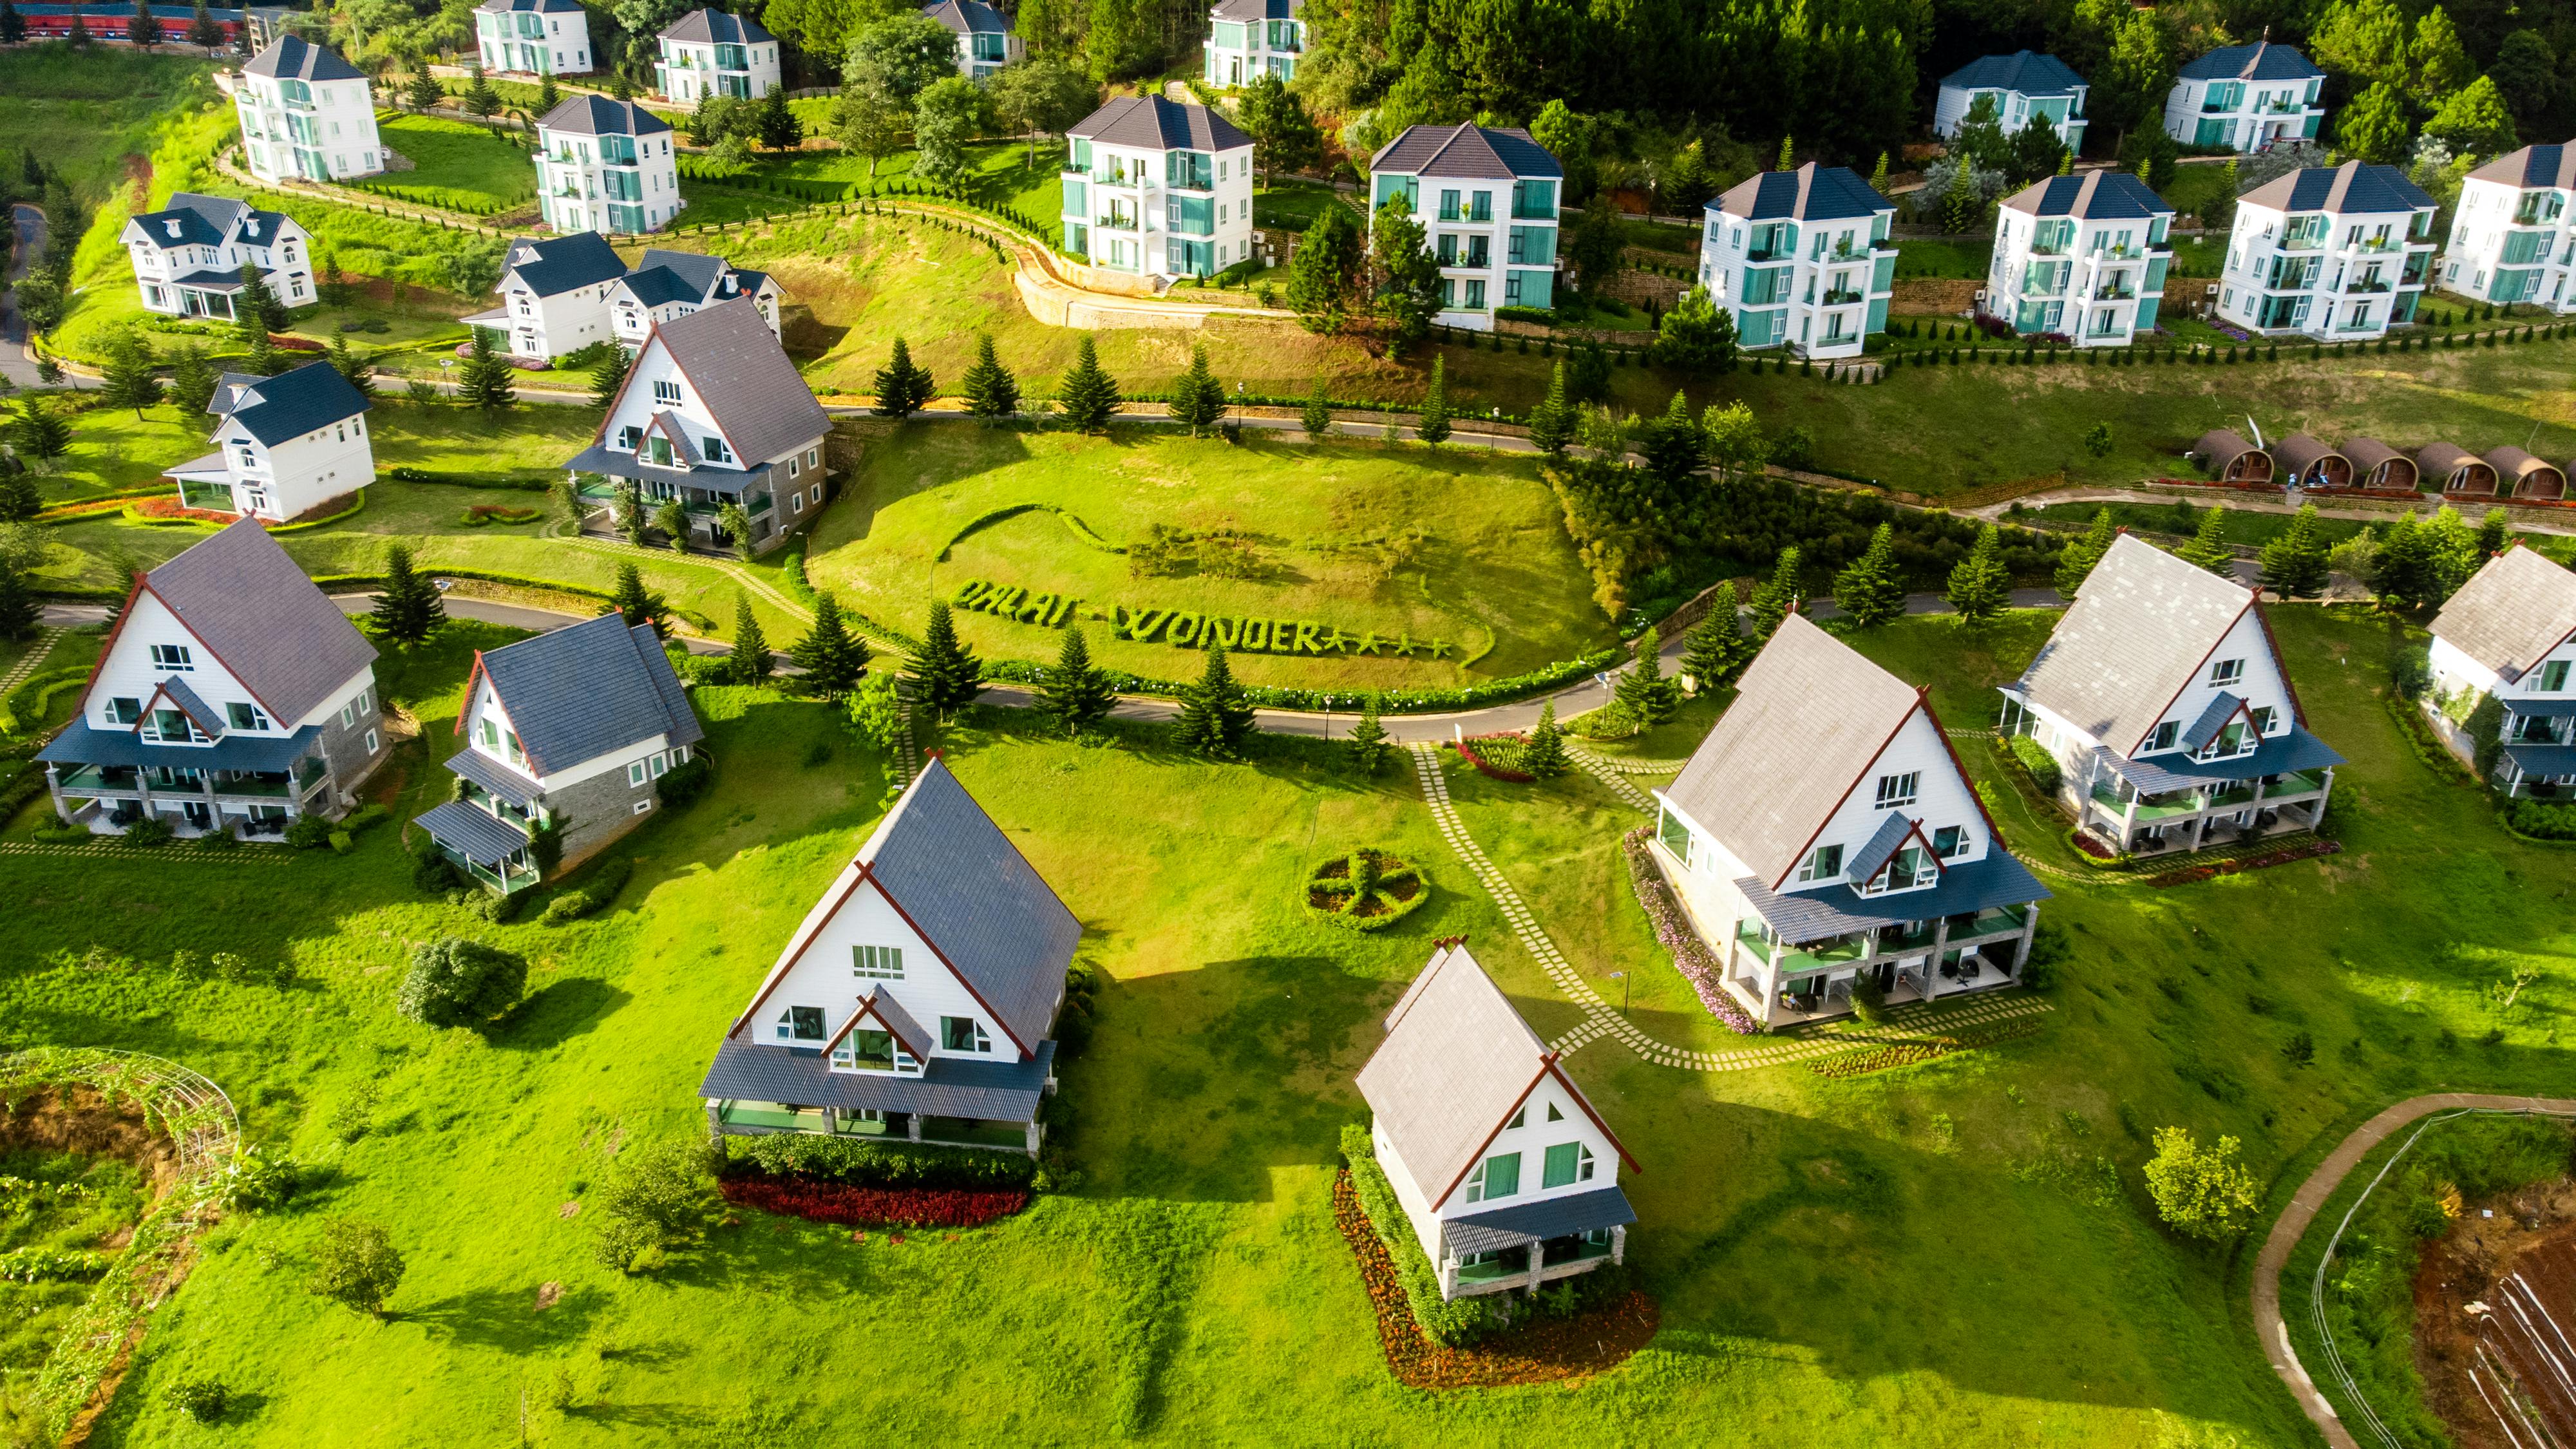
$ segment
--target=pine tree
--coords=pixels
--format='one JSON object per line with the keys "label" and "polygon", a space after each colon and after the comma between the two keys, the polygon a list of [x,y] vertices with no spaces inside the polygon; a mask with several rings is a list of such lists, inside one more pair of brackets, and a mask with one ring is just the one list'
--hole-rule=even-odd
{"label": "pine tree", "polygon": [[805,685],[828,698],[839,698],[853,689],[865,672],[871,656],[865,640],[849,631],[834,595],[826,590],[816,596],[813,623],[806,636],[790,649],[790,657],[805,673]]}
{"label": "pine tree", "polygon": [[873,386],[877,399],[876,410],[880,415],[903,418],[917,411],[931,399],[935,390],[935,381],[928,370],[913,363],[905,338],[899,336],[894,339],[888,366],[875,373]]}
{"label": "pine tree", "polygon": [[49,465],[66,455],[74,430],[65,418],[39,404],[34,397],[20,399],[20,412],[8,422],[7,437],[20,459],[34,465]]}
{"label": "pine tree", "polygon": [[206,4],[200,0],[194,7],[187,35],[190,43],[211,53],[224,45],[225,32],[221,24],[212,17]]}
{"label": "pine tree", "polygon": [[1225,759],[1235,757],[1243,740],[1254,731],[1254,713],[1231,674],[1223,644],[1211,646],[1201,681],[1184,689],[1182,708],[1177,724],[1177,743],[1186,751],[1208,758]]}
{"label": "pine tree", "polygon": [[138,422],[143,421],[143,409],[161,402],[162,389],[156,370],[156,360],[147,342],[137,335],[126,333],[112,340],[102,370],[101,400],[110,406],[132,409]]}
{"label": "pine tree", "polygon": [[1995,618],[2009,601],[2009,575],[2002,559],[1999,529],[1990,523],[1981,529],[1970,554],[1951,571],[1946,598],[1964,624],[1981,625]]}
{"label": "pine tree", "polygon": [[1685,635],[1685,651],[1679,663],[1680,673],[1688,677],[1694,692],[1705,692],[1720,687],[1730,679],[1743,640],[1731,593],[1715,602],[1706,616]]}
{"label": "pine tree", "polygon": [[23,522],[34,519],[42,510],[44,503],[41,488],[33,472],[22,468],[6,474],[0,474],[0,523]]}
{"label": "pine tree", "polygon": [[775,662],[764,633],[756,619],[747,593],[738,589],[734,621],[734,643],[726,664],[725,674],[729,682],[739,685],[757,685],[767,680],[774,670]]}
{"label": "pine tree", "polygon": [[668,607],[663,595],[646,589],[636,564],[631,561],[620,561],[612,594],[612,604],[629,628],[650,623],[661,637],[667,638],[670,631],[667,619]]}
{"label": "pine tree", "polygon": [[2322,594],[2329,583],[2328,547],[2315,504],[2303,505],[2290,525],[2262,548],[2260,583],[2284,599]]}
{"label": "pine tree", "polygon": [[480,60],[471,64],[469,85],[463,96],[463,108],[471,115],[487,118],[497,113],[501,107],[500,97],[487,78]]}
{"label": "pine tree", "polygon": [[0,0],[0,45],[14,46],[24,41],[26,33],[25,19],[10,0]]}
{"label": "pine tree", "polygon": [[621,347],[610,346],[592,370],[589,377],[594,406],[604,409],[614,405],[632,361]]}
{"label": "pine tree", "polygon": [[2383,604],[2398,607],[2418,607],[2431,603],[2437,591],[2431,553],[2431,538],[2419,519],[2410,513],[2401,515],[2381,539],[2368,583]]}
{"label": "pine tree", "polygon": [[914,697],[925,707],[944,717],[972,702],[980,691],[982,662],[958,640],[949,605],[943,600],[932,603],[921,649],[911,660],[910,671]]}
{"label": "pine tree", "polygon": [[1794,169],[1794,151],[1793,136],[1784,133],[1781,143],[1776,165],[1773,169],[1780,171],[1789,171]]}
{"label": "pine tree", "polygon": [[2512,541],[2510,520],[2503,508],[2490,508],[2482,518],[2476,537],[2477,552],[2481,559],[2491,558],[2505,551]]}
{"label": "pine tree", "polygon": [[471,347],[462,382],[465,400],[481,409],[494,410],[515,405],[516,399],[511,365],[498,353],[492,329],[477,327],[472,330]]}
{"label": "pine tree", "polygon": [[358,357],[348,343],[346,334],[336,334],[328,351],[328,359],[333,368],[365,398],[372,399],[376,396],[372,365]]}
{"label": "pine tree", "polygon": [[1562,359],[1555,364],[1546,397],[1532,410],[1529,426],[1530,440],[1541,454],[1551,457],[1561,456],[1574,436],[1574,416],[1567,400],[1566,365]]}
{"label": "pine tree", "polygon": [[2195,537],[2176,551],[2176,557],[2223,578],[2233,578],[2235,555],[2223,538],[2227,510],[2222,505],[2210,508],[2202,515]]}
{"label": "pine tree", "polygon": [[1799,579],[1802,566],[1802,551],[1794,545],[1779,554],[1771,579],[1755,589],[1750,600],[1753,639],[1758,642],[1767,642],[1789,615],[1797,611],[1800,598]]}
{"label": "pine tree", "polygon": [[1874,531],[1868,549],[1837,575],[1835,586],[1835,604],[1863,628],[1873,628],[1904,616],[1907,596],[1895,562],[1892,524],[1883,522]]}
{"label": "pine tree", "polygon": [[1329,434],[1333,421],[1323,379],[1319,376],[1316,380],[1301,416],[1301,426],[1310,439],[1321,439]]}
{"label": "pine tree", "polygon": [[624,103],[632,101],[635,93],[634,79],[621,69],[613,77],[611,92],[612,99]]}
{"label": "pine tree", "polygon": [[1189,427],[1193,437],[1199,436],[1203,429],[1215,425],[1228,410],[1229,404],[1222,384],[1213,377],[1203,345],[1193,345],[1191,366],[1175,383],[1170,410],[1173,419]]}
{"label": "pine tree", "polygon": [[552,73],[548,72],[541,76],[535,108],[537,116],[541,119],[551,114],[561,104],[561,91]]}
{"label": "pine tree", "polygon": [[1445,372],[1445,357],[1435,357],[1417,429],[1417,437],[1427,445],[1436,447],[1450,436],[1450,412],[1446,395]]}
{"label": "pine tree", "polygon": [[17,639],[31,635],[41,622],[41,605],[30,590],[18,570],[5,561],[0,561],[0,638]]}
{"label": "pine tree", "polygon": [[2100,562],[2118,536],[2110,508],[2098,509],[2087,532],[2079,538],[2066,544],[2060,554],[2053,581],[2058,592],[2070,601],[2074,599],[2083,581]]}
{"label": "pine tree", "polygon": [[369,619],[376,636],[406,648],[420,645],[436,634],[447,621],[441,596],[432,581],[414,569],[411,549],[401,543],[388,546],[385,581]]}
{"label": "pine tree", "polygon": [[238,272],[241,288],[234,298],[236,326],[247,340],[254,331],[263,334],[274,332],[285,326],[291,315],[286,307],[277,299],[258,266],[246,260]]}
{"label": "pine tree", "polygon": [[1387,734],[1380,721],[1380,696],[1373,692],[1367,697],[1359,722],[1353,727],[1349,739],[1351,756],[1363,776],[1374,776],[1388,752]]}
{"label": "pine tree", "polygon": [[1100,367],[1093,339],[1087,332],[1078,340],[1076,363],[1059,379],[1057,406],[1076,431],[1095,434],[1105,432],[1121,403],[1117,383]]}
{"label": "pine tree", "polygon": [[1540,717],[1529,737],[1522,764],[1524,771],[1540,781],[1564,775],[1571,766],[1564,743],[1563,733],[1557,721],[1553,699],[1543,704]]}
{"label": "pine tree", "polygon": [[636,547],[643,546],[648,525],[640,485],[632,480],[623,480],[618,483],[613,525],[627,543]]}
{"label": "pine tree", "polygon": [[1640,728],[1661,723],[1670,718],[1680,702],[1677,684],[1663,675],[1660,658],[1660,635],[1651,624],[1638,639],[1634,666],[1618,679],[1611,707],[1614,712]]}
{"label": "pine tree", "polygon": [[254,375],[269,376],[279,373],[284,365],[267,330],[263,327],[254,327],[249,330],[247,355],[245,359],[244,370]]}
{"label": "pine tree", "polygon": [[127,39],[139,48],[149,50],[161,43],[164,33],[161,23],[150,7],[149,0],[136,0],[134,12],[126,24]]}
{"label": "pine tree", "polygon": [[1879,156],[1870,181],[1872,189],[1885,194],[1889,172],[1889,153],[1883,150]]}
{"label": "pine tree", "polygon": [[1092,664],[1085,636],[1079,627],[1067,629],[1055,666],[1045,672],[1036,705],[1041,715],[1069,735],[1078,735],[1107,718],[1117,701],[1104,673]]}
{"label": "pine tree", "polygon": [[427,61],[422,61],[420,70],[409,83],[405,93],[406,102],[416,110],[427,110],[442,104],[446,98],[444,89],[431,73]]}
{"label": "pine tree", "polygon": [[998,362],[990,334],[979,335],[976,361],[963,375],[962,386],[968,405],[967,411],[989,427],[1016,415],[1020,400],[1020,390],[1013,375]]}

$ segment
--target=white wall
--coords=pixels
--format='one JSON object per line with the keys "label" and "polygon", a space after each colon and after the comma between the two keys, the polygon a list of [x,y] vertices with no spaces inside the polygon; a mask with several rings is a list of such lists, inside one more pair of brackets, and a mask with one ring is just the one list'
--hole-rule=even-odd
{"label": "white wall", "polygon": [[[290,519],[328,500],[354,491],[374,481],[375,471],[365,418],[362,414],[271,446],[259,444],[237,420],[227,417],[213,436],[222,451],[237,510],[274,521]],[[254,491],[265,497],[265,506],[254,506]],[[244,463],[244,444],[250,448],[251,461]]]}
{"label": "white wall", "polygon": [[[605,774],[624,774],[635,761],[648,761],[669,750],[666,733],[657,733],[629,746],[584,760],[551,762],[556,767],[541,776],[529,762],[513,762],[508,755],[506,738],[498,751],[483,743],[482,724],[488,718],[506,733],[516,729],[488,677],[477,680],[475,700],[466,716],[469,723],[468,736],[475,751],[529,782],[535,791],[551,794]],[[639,799],[653,800],[652,783],[662,773],[648,768],[646,780],[635,788]],[[688,754],[686,746],[671,754],[665,765],[686,761]]]}
{"label": "white wall", "polygon": [[[791,1005],[819,1007],[825,1012],[827,1034],[839,1031],[866,992],[876,988],[899,1003],[924,1030],[932,1056],[1009,1064],[1020,1059],[1012,1037],[906,922],[872,880],[860,884],[815,935],[744,1028],[747,1039],[766,1045],[789,1045],[777,1035],[777,1023]],[[862,944],[900,948],[905,978],[899,981],[857,977],[854,971],[854,947]],[[971,1017],[981,1024],[992,1049],[989,1053],[949,1052],[942,1044],[942,1016]],[[835,895],[847,885],[846,876],[831,887]]]}
{"label": "white wall", "polygon": [[[488,71],[523,74],[580,73],[592,70],[586,12],[574,8],[565,12],[536,14],[544,34],[533,39],[520,35],[520,15],[504,12],[476,12],[475,21],[481,56]],[[528,64],[533,46],[535,65]]]}
{"label": "white wall", "polygon": [[[282,79],[243,75],[236,88],[236,108],[243,132],[245,161],[256,176],[273,182],[309,174],[297,157],[299,146],[320,156],[322,174],[311,179],[339,180],[376,174],[385,169],[370,84],[362,79],[308,84],[310,109],[290,107],[281,92]],[[292,133],[297,121],[309,126],[310,144],[301,144]]]}
{"label": "white wall", "polygon": [[607,299],[617,284],[611,280],[544,297],[510,271],[496,289],[502,299],[502,308],[508,315],[506,345],[515,356],[553,361],[591,344],[614,338]]}

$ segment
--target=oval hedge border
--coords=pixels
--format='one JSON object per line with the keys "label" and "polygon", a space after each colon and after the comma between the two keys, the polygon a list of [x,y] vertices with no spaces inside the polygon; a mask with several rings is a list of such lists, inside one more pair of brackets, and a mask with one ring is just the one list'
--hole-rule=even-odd
{"label": "oval hedge border", "polygon": [[[1409,915],[1430,897],[1430,882],[1424,872],[1379,846],[1364,845],[1322,861],[1305,881],[1305,909],[1311,918],[1341,929],[1364,932],[1382,930]],[[1381,907],[1377,914],[1361,915],[1354,912],[1373,903]]]}

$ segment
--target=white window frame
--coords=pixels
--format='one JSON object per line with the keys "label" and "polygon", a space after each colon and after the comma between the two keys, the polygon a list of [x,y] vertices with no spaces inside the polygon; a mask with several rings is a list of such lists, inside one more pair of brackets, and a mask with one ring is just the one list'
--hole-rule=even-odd
{"label": "white window frame", "polygon": [[2241,682],[2244,675],[2246,661],[2242,658],[2214,661],[2211,667],[2209,682],[2212,687],[2224,687]]}
{"label": "white window frame", "polygon": [[901,947],[868,944],[853,944],[853,977],[871,980],[904,980]]}
{"label": "white window frame", "polygon": [[634,802],[630,814],[638,816],[649,812],[653,807],[652,799],[648,798]]}
{"label": "white window frame", "polygon": [[154,667],[172,672],[193,672],[193,657],[191,648],[184,644],[162,644],[156,643],[149,646],[149,656]]}
{"label": "white window frame", "polygon": [[627,774],[631,788],[639,788],[648,783],[649,775],[646,762],[640,759],[629,764]]}
{"label": "white window frame", "polygon": [[1895,808],[1914,804],[1919,800],[1921,771],[1878,776],[1874,808],[1881,809]]}

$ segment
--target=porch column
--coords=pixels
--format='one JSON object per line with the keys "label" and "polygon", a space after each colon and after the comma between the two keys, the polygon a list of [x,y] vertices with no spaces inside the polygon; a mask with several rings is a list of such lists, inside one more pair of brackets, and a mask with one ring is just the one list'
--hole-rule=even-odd
{"label": "porch column", "polygon": [[709,1098],[704,1103],[709,1134],[711,1139],[717,1138],[723,1135],[721,1116],[721,1105],[720,1100]]}
{"label": "porch column", "polygon": [[216,784],[212,770],[202,771],[200,776],[207,809],[209,813],[211,823],[209,829],[222,829],[222,811],[216,797]]}
{"label": "porch column", "polygon": [[1937,918],[1931,954],[1925,975],[1924,996],[1927,1003],[1933,1000],[1939,992],[1940,969],[1946,954],[1947,924],[1949,917],[1945,914]]}
{"label": "porch column", "polygon": [[57,763],[48,761],[45,766],[46,784],[50,802],[59,820],[66,826],[72,824],[71,816],[60,790]]}
{"label": "porch column", "polygon": [[1760,985],[1761,1010],[1760,1025],[1767,1031],[1773,1024],[1777,1007],[1778,973],[1778,954],[1785,949],[1785,943],[1775,943],[1772,958],[1764,962],[1758,977]]}
{"label": "porch column", "polygon": [[909,1139],[918,1144],[922,1139],[922,1127],[921,1122],[922,1114],[917,1111],[907,1112],[907,1127]]}
{"label": "porch column", "polygon": [[1541,1287],[1544,1264],[1543,1241],[1533,1239],[1528,1246],[1529,1264],[1525,1288],[1533,1296]]}
{"label": "porch column", "polygon": [[1025,1148],[1028,1155],[1034,1158],[1038,1155],[1044,1129],[1039,1122],[1033,1120],[1025,1125]]}
{"label": "porch column", "polygon": [[2135,819],[2138,800],[2137,791],[2131,789],[2125,802],[2121,825],[2121,837],[2115,847],[2124,854],[2131,849],[2135,830]]}
{"label": "porch column", "polygon": [[1455,1296],[1457,1263],[1455,1257],[1444,1252],[1438,1268],[1438,1279],[1441,1296],[1445,1302]]}
{"label": "porch column", "polygon": [[2321,827],[2328,800],[2330,796],[2334,778],[2334,770],[2332,766],[2323,767],[2321,790],[2313,807],[2313,821],[2312,828]]}
{"label": "porch column", "polygon": [[2034,938],[2039,915],[2039,903],[2033,902],[2025,905],[2025,926],[2016,944],[2009,980],[2014,983],[2019,983]]}
{"label": "porch column", "polygon": [[821,1110],[826,1134],[837,1134],[839,1129],[836,1109],[825,1105]]}
{"label": "porch column", "polygon": [[2207,787],[2202,787],[2197,795],[2199,812],[2193,825],[2192,846],[2193,851],[2201,849],[2205,841],[2212,796]]}
{"label": "porch column", "polygon": [[1622,1225],[1613,1227],[1611,1261],[1615,1267],[1624,1262],[1624,1247],[1628,1229]]}
{"label": "porch column", "polygon": [[148,775],[148,767],[137,766],[135,776],[135,780],[141,812],[147,817],[155,814],[155,803],[150,786]]}

